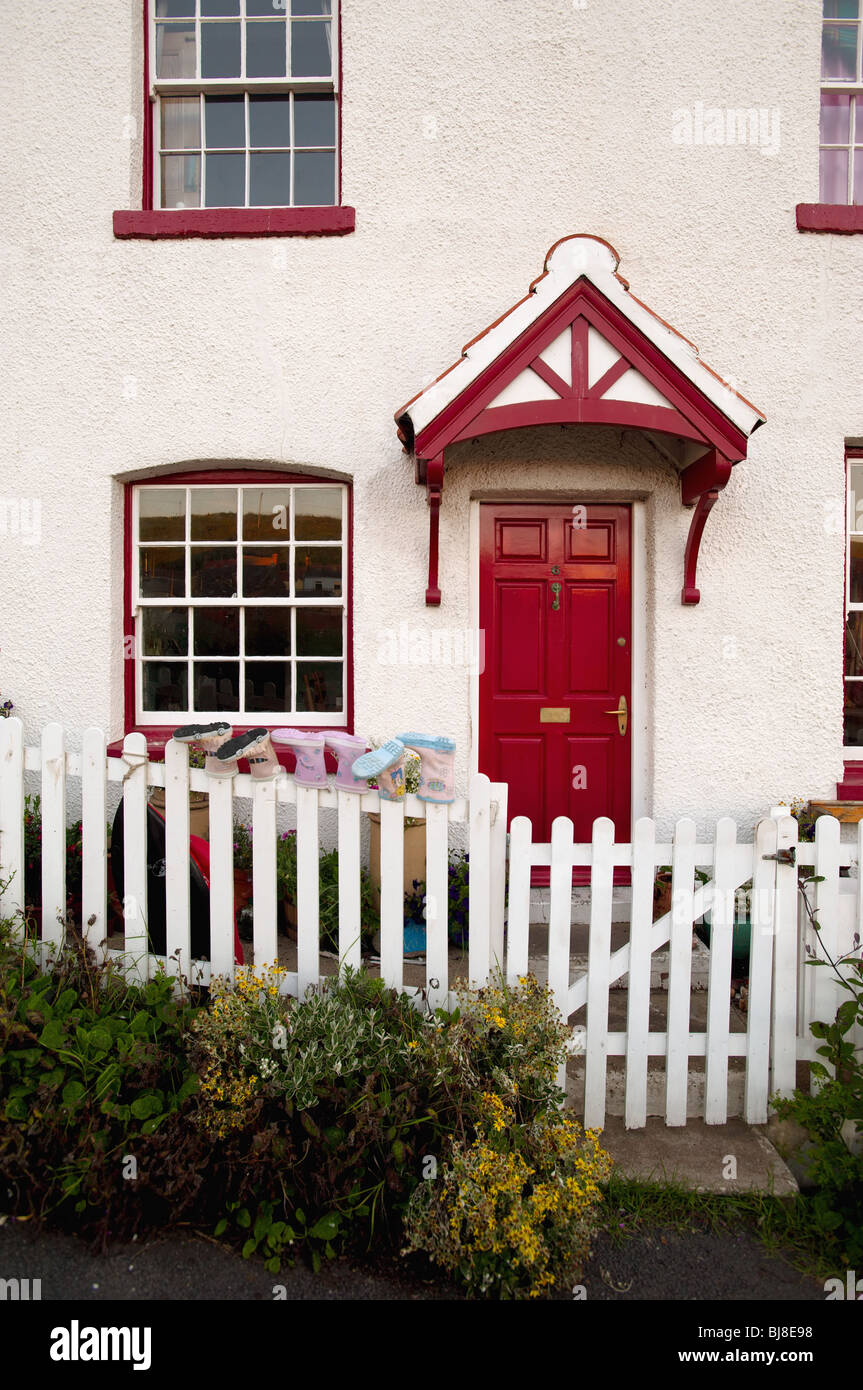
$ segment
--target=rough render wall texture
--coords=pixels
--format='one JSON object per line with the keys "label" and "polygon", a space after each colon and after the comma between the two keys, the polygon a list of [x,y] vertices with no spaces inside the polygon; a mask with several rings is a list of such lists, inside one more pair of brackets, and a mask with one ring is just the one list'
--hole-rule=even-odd
{"label": "rough render wall texture", "polygon": [[[339,473],[355,481],[356,728],[380,737],[404,725],[440,726],[458,737],[461,780],[467,774],[470,713],[466,671],[386,668],[378,661],[380,631],[400,623],[458,628],[469,622],[468,502],[472,494],[550,490],[647,498],[649,763],[647,807],[667,827],[678,814],[751,820],[780,795],[831,795],[840,772],[843,537],[828,521],[844,495],[844,438],[863,434],[859,356],[863,238],[798,235],[793,206],[818,198],[819,6],[807,0],[643,5],[640,0],[481,0],[398,7],[383,0],[343,0],[343,201],[357,207],[357,233],[332,239],[118,242],[111,235],[112,209],[140,206],[141,66],[140,0],[95,6],[3,0],[8,68],[2,158],[11,195],[0,210],[7,299],[3,348],[2,496],[42,498],[42,544],[30,548],[0,537],[2,612],[0,690],[18,703],[32,738],[47,719],[122,732],[122,480],[196,460],[260,462]],[[394,435],[391,412],[454,358],[461,346],[523,294],[555,239],[578,230],[609,239],[636,294],[699,345],[702,355],[768,415],[707,525],[699,570],[701,606],[679,606],[688,513],[681,511],[671,471],[642,440],[596,431],[490,439],[466,447],[448,472],[441,521],[443,608],[424,609],[427,508]],[[675,112],[698,104],[779,111],[780,148],[680,146],[671,141]]]}

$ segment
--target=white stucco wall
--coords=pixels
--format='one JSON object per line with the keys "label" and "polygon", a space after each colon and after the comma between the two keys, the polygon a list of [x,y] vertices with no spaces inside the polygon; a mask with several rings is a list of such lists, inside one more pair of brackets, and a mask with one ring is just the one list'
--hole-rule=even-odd
{"label": "white stucco wall", "polygon": [[[646,498],[648,559],[649,810],[667,827],[675,816],[754,818],[780,796],[832,796],[842,767],[843,536],[829,523],[843,503],[845,438],[863,436],[860,341],[863,238],[798,234],[794,204],[817,200],[820,8],[808,0],[644,5],[638,0],[481,0],[400,7],[380,0],[343,0],[343,201],[357,208],[357,232],[337,238],[156,242],[114,240],[111,211],[141,205],[141,0],[88,5],[4,0],[5,100],[0,155],[8,193],[0,209],[4,291],[0,496],[42,500],[40,544],[0,535],[0,698],[13,698],[32,739],[47,719],[62,719],[73,743],[90,723],[122,733],[122,481],[193,461],[262,463],[334,472],[354,480],[356,729],[380,739],[405,726],[439,727],[457,737],[462,785],[471,734],[468,672],[381,666],[379,632],[400,622],[457,629],[469,624],[469,498],[529,490]],[[702,356],[768,416],[707,523],[699,566],[700,606],[679,605],[688,513],[681,509],[672,472],[641,439],[593,430],[499,437],[465,447],[448,472],[441,515],[441,610],[425,609],[428,508],[396,438],[391,413],[527,290],[553,241],[580,230],[611,241],[632,291],[699,346]],[[674,144],[675,114],[698,104],[779,112],[779,148]]]}

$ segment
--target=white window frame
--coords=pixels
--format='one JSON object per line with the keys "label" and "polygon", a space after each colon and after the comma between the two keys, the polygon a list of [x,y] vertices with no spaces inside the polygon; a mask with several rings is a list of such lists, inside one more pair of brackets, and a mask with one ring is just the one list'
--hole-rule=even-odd
{"label": "white window frame", "polygon": [[[166,78],[157,76],[157,28],[163,23],[195,23],[196,70],[199,75],[201,64],[201,23],[241,23],[241,67],[246,67],[246,22],[260,21],[262,16],[246,15],[246,0],[239,0],[240,15],[220,17],[201,15],[201,0],[194,0],[195,16],[162,20],[156,18],[156,0],[149,0],[149,49],[153,201],[154,208],[167,211],[172,205],[162,206],[161,98],[172,96],[198,96],[200,101],[199,123],[200,143],[199,148],[164,153],[197,157],[200,161],[200,201],[194,209],[214,211],[219,208],[309,207],[294,202],[294,123],[293,96],[297,94],[320,94],[333,96],[335,111],[334,144],[320,147],[302,146],[301,151],[333,150],[334,164],[333,202],[322,206],[339,206],[339,138],[340,134],[338,80],[340,64],[339,43],[339,0],[331,0],[331,15],[291,16],[291,0],[274,4],[274,18],[285,17],[288,27],[288,65],[290,60],[290,40],[293,24],[329,20],[331,31],[331,74],[317,77],[215,78],[190,77]],[[206,138],[204,100],[205,96],[245,96],[245,200],[243,204],[218,204],[208,209],[206,201]],[[260,153],[292,153],[290,203],[268,204],[250,204],[251,155],[260,149],[250,144],[249,97],[257,95],[291,96],[290,132],[291,146],[261,146]],[[229,153],[240,153],[239,148],[232,148]]]}
{"label": "white window frame", "polygon": [[[863,160],[863,77],[861,73],[861,61],[863,57],[863,0],[859,1],[858,18],[838,18],[822,17],[822,52],[824,28],[828,25],[846,28],[855,26],[857,31],[855,82],[821,78],[821,94],[837,94],[850,96],[848,143],[824,143],[819,139],[819,165],[822,150],[843,150],[848,152],[848,170],[845,205],[854,206],[854,170],[855,150],[859,150]],[[819,199],[821,178],[819,167]]]}
{"label": "white window frame", "polygon": [[[350,672],[348,668],[348,617],[351,603],[348,588],[349,518],[347,485],[323,481],[249,483],[174,483],[168,477],[146,487],[133,485],[132,512],[131,605],[134,624],[135,678],[135,728],[162,727],[169,724],[223,720],[238,727],[268,726],[347,727]],[[261,544],[280,546],[290,552],[290,596],[250,597],[191,597],[191,555],[193,548],[236,548],[238,590],[242,588],[242,546],[260,548]],[[186,656],[148,658],[143,651],[143,609],[156,608],[238,608],[240,612],[239,652],[236,658],[193,655],[193,623],[188,625],[188,648]],[[242,492],[270,490],[282,493],[290,489],[289,527],[284,541],[242,540]],[[192,541],[190,493],[195,490],[232,492],[237,496],[238,528],[236,541]],[[140,497],[154,488],[186,492],[185,539],[159,542],[140,540]],[[295,494],[325,488],[339,491],[341,496],[341,540],[315,540],[295,539]],[[271,607],[291,609],[290,656],[248,657],[245,653],[245,623],[242,609]],[[341,549],[341,594],[335,597],[295,594],[295,548]],[[342,656],[335,657],[297,654],[296,612],[304,608],[333,608],[342,611]],[[194,665],[235,661],[239,664],[239,711],[194,709]],[[244,710],[246,664],[275,664],[281,662],[290,664],[291,708],[271,711]],[[185,595],[141,598],[140,553],[142,549],[181,549],[185,551]],[[144,661],[155,660],[186,666],[189,704],[184,711],[144,710],[143,705]],[[298,662],[339,666],[342,672],[342,710],[324,711],[297,709]]]}

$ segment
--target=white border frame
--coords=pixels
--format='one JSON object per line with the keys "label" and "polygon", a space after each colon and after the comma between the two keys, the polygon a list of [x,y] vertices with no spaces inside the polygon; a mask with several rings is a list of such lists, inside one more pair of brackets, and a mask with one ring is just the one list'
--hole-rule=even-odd
{"label": "white border frame", "polygon": [[[631,581],[632,663],[630,726],[631,730],[631,836],[637,819],[650,813],[648,756],[649,752],[649,696],[647,662],[647,592],[646,505],[644,500],[623,501],[599,496],[589,490],[578,494],[578,500],[588,505],[629,505],[632,517],[631,536],[632,558]],[[469,621],[474,632],[479,630],[480,509],[482,505],[506,504],[557,505],[570,500],[557,494],[544,497],[533,495],[528,498],[504,494],[495,498],[471,498],[469,506]],[[478,773],[479,691],[479,672],[471,671],[469,688],[470,775]],[[485,655],[491,654],[487,643]]]}

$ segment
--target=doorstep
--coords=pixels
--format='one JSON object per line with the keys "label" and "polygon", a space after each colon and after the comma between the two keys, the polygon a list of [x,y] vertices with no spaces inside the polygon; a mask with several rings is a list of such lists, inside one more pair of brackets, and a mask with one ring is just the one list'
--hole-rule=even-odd
{"label": "doorstep", "polygon": [[[787,1199],[798,1195],[799,1188],[790,1170],[768,1138],[765,1126],[750,1126],[739,1118],[729,1119],[725,1125],[707,1125],[701,1118],[689,1119],[684,1127],[668,1127],[660,1117],[650,1117],[643,1129],[626,1130],[622,1116],[608,1115],[600,1142],[612,1157],[619,1174],[631,1180],[678,1183],[698,1191],[727,1195],[734,1192],[759,1191]],[[736,1176],[723,1176],[736,1171]]]}

